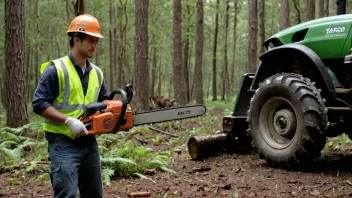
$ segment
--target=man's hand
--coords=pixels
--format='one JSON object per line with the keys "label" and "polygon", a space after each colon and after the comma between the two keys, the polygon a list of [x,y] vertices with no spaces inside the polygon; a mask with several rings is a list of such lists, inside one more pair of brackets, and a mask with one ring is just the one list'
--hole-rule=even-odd
{"label": "man's hand", "polygon": [[65,122],[69,127],[73,135],[73,136],[78,137],[86,135],[88,135],[88,132],[83,123],[77,119],[70,117],[68,117]]}

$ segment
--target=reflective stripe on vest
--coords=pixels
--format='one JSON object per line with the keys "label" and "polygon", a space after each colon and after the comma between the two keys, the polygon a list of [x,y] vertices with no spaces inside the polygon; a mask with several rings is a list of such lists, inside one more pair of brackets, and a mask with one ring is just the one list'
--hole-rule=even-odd
{"label": "reflective stripe on vest", "polygon": [[[86,95],[84,96],[83,90],[80,79],[76,70],[73,65],[68,56],[65,57],[51,61],[51,62],[42,64],[41,72],[43,72],[48,65],[54,64],[56,68],[58,76],[59,86],[59,95],[54,100],[52,106],[60,112],[68,116],[76,118],[83,114],[85,105],[97,101],[102,83],[103,76],[101,70],[95,65],[91,64],[92,68],[89,72],[89,79],[87,91]],[[43,129],[50,132],[63,134],[68,136],[74,139],[67,125],[63,124],[59,124],[47,119],[44,119]]]}

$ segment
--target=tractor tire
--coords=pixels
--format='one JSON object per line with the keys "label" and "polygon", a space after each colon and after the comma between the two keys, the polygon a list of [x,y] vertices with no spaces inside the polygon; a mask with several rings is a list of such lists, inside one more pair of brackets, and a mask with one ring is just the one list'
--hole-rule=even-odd
{"label": "tractor tire", "polygon": [[272,76],[263,81],[255,92],[250,102],[247,120],[249,124],[249,133],[258,152],[260,157],[265,159],[269,166],[276,168],[291,169],[297,169],[305,167],[320,156],[320,152],[324,148],[326,141],[326,137],[322,132],[325,128],[327,119],[324,101],[321,97],[320,92],[310,80],[299,75],[283,73]]}

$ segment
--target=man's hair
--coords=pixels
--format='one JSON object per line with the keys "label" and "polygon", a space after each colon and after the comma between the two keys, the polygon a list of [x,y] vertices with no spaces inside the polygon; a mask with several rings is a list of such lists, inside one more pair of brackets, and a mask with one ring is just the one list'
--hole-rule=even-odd
{"label": "man's hair", "polygon": [[70,47],[72,48],[74,45],[74,37],[78,37],[81,41],[82,40],[85,38],[86,34],[78,32],[73,32],[68,34],[69,38]]}

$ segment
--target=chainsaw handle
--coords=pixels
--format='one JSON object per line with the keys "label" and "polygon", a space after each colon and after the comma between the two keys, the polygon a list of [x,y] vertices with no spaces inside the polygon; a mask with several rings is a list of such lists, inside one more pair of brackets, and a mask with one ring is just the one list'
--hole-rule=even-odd
{"label": "chainsaw handle", "polygon": [[112,131],[113,134],[115,134],[117,133],[120,126],[124,121],[125,119],[125,115],[127,107],[128,102],[126,94],[126,92],[121,89],[114,89],[109,96],[109,100],[112,100],[114,98],[115,94],[120,94],[122,97],[122,106],[121,111],[115,126]]}

